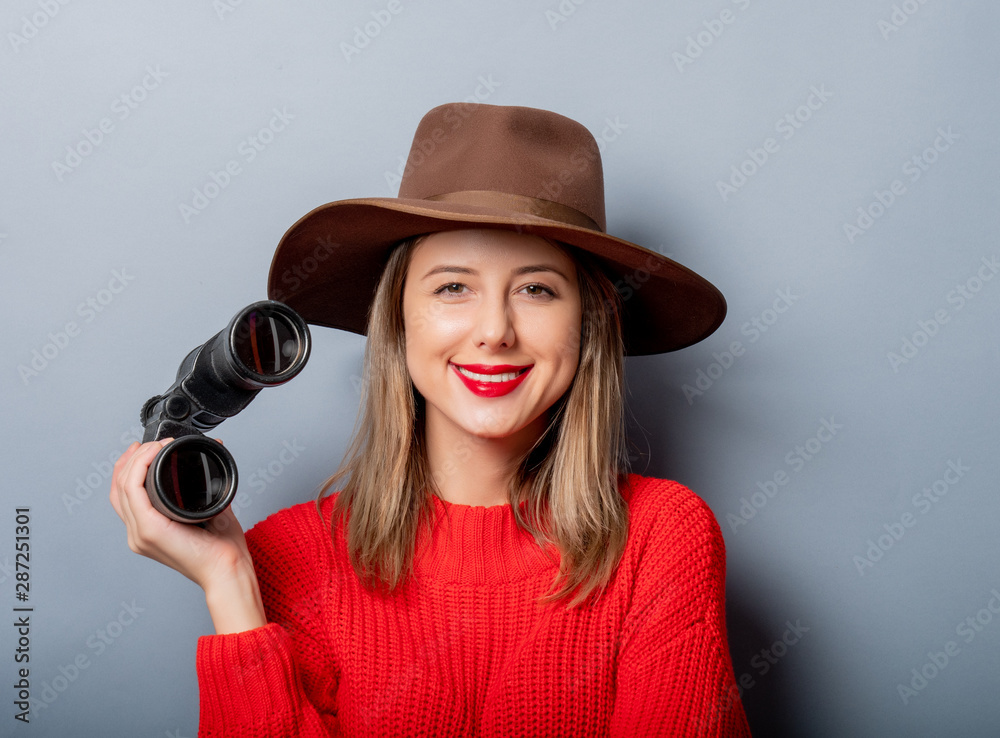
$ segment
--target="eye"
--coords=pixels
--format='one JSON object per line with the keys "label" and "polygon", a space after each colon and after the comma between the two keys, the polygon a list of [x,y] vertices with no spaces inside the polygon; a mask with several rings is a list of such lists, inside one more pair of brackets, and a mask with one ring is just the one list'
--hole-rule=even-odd
{"label": "eye", "polygon": [[461,292],[466,286],[462,283],[452,282],[441,286],[434,291],[435,295],[443,293],[453,295],[461,294]]}
{"label": "eye", "polygon": [[540,284],[530,284],[521,289],[528,291],[528,295],[532,297],[541,297],[546,296],[551,297],[555,297],[554,291]]}

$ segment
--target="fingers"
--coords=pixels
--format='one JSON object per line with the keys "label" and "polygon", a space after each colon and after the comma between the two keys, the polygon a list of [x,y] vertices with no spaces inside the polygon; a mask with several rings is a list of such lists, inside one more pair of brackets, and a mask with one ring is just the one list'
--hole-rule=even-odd
{"label": "fingers", "polygon": [[149,504],[144,485],[146,470],[161,447],[160,442],[151,442],[140,446],[131,453],[119,472],[113,492],[117,498],[117,510],[126,527],[127,538],[129,547],[133,552],[142,553],[140,542],[140,527],[137,514],[142,514],[143,502]]}
{"label": "fingers", "polygon": [[241,527],[232,510],[228,508],[202,528],[178,523],[157,511],[150,500],[145,484],[148,471],[156,456],[172,439],[130,445],[116,462],[113,469],[110,502],[125,525],[129,547],[132,551],[171,567],[201,586],[222,579],[232,578],[233,573],[244,570],[249,556]]}
{"label": "fingers", "polygon": [[120,508],[118,489],[118,479],[124,466],[140,446],[140,442],[132,442],[128,447],[116,461],[114,465],[110,484],[109,499],[112,506],[120,518],[122,514]]}
{"label": "fingers", "polygon": [[167,520],[155,520],[163,517],[152,507],[145,489],[145,479],[148,468],[157,454],[171,439],[131,445],[115,464],[110,495],[111,504],[126,526],[130,549],[139,553],[140,522],[163,525]]}
{"label": "fingers", "polygon": [[145,482],[148,469],[161,449],[173,439],[165,439],[161,441],[155,441],[144,444],[135,451],[126,463],[119,478],[119,487],[125,495],[129,495],[129,501],[133,511],[145,514],[147,510],[153,509],[145,489]]}

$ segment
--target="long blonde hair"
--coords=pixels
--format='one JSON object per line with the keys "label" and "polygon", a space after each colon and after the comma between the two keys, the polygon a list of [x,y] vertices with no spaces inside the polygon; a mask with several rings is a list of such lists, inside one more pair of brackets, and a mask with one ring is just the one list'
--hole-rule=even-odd
{"label": "long blonde hair", "polygon": [[[609,279],[584,252],[551,241],[570,255],[577,267],[582,312],[579,365],[570,389],[551,408],[549,426],[532,448],[517,461],[507,492],[517,526],[533,535],[541,547],[554,543],[560,555],[559,568],[549,591],[538,600],[549,604],[576,594],[568,609],[603,593],[623,553],[628,529],[628,508],[618,489],[627,475],[623,410],[623,346],[620,297]],[[334,527],[339,516],[344,525],[349,556],[354,570],[367,587],[393,590],[411,575],[422,522],[429,534],[433,503],[427,492],[437,489],[427,464],[423,418],[423,399],[413,387],[406,364],[402,297],[410,256],[421,236],[401,242],[390,254],[370,309],[363,373],[361,406],[352,441],[337,472],[322,485],[318,499],[347,477],[334,505]]]}

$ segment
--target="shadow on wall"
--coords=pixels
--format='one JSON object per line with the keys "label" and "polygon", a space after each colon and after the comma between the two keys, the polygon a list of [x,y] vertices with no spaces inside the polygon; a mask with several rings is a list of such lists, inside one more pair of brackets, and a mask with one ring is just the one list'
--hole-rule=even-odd
{"label": "shadow on wall", "polygon": [[796,630],[796,623],[790,622],[782,640],[771,642],[772,634],[756,617],[754,610],[739,593],[727,589],[726,611],[730,653],[743,705],[753,736],[761,738],[792,738],[802,733],[795,731],[789,713],[792,691],[786,671],[776,666],[784,653],[781,645],[802,636]]}
{"label": "shadow on wall", "polygon": [[[773,622],[770,627],[760,618],[753,591],[740,592],[727,577],[726,608],[729,647],[739,693],[752,733],[755,737],[788,738],[801,735],[801,730],[796,731],[789,709],[794,691],[786,669],[781,668],[781,660],[793,650],[799,639],[808,637],[809,624],[794,620],[785,623],[782,634],[775,635]],[[630,466],[633,472],[661,478],[676,478],[678,470],[690,467],[691,459],[682,457],[676,449],[683,448],[684,440],[657,404],[637,402],[636,398],[657,396],[665,391],[662,369],[640,361],[629,364],[626,370],[631,394],[627,399],[626,423]],[[690,375],[691,361],[671,365],[669,386],[680,385],[675,378]],[[717,501],[696,490],[715,510]]]}
{"label": "shadow on wall", "polygon": [[[773,629],[765,627],[752,603],[753,594],[739,592],[727,583],[726,610],[729,648],[739,694],[753,735],[758,737],[779,738],[792,738],[802,734],[794,729],[788,707],[792,699],[792,691],[786,669],[780,668],[780,662],[809,629],[809,624],[791,620],[785,623],[785,630],[775,639]],[[630,428],[630,457],[633,470],[640,474],[657,475],[651,464],[642,434]],[[657,460],[670,468],[669,454],[658,454]]]}

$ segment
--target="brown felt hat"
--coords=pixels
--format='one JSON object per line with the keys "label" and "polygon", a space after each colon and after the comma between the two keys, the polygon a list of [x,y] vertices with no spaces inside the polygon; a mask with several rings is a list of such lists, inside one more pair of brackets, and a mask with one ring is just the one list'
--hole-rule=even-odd
{"label": "brown felt hat", "polygon": [[363,198],[337,201],[320,206],[296,222],[281,239],[272,262],[268,282],[268,296],[292,306],[309,323],[366,334],[369,307],[389,253],[399,241],[421,234],[467,228],[500,228],[542,236],[589,252],[616,285],[623,299],[625,348],[628,355],[647,355],[677,350],[706,338],[722,323],[726,312],[725,298],[714,286],[696,273],[656,252],[606,234],[602,163],[597,142],[584,126],[562,115],[534,108],[454,102],[431,109],[419,123],[403,173],[398,198]]}

